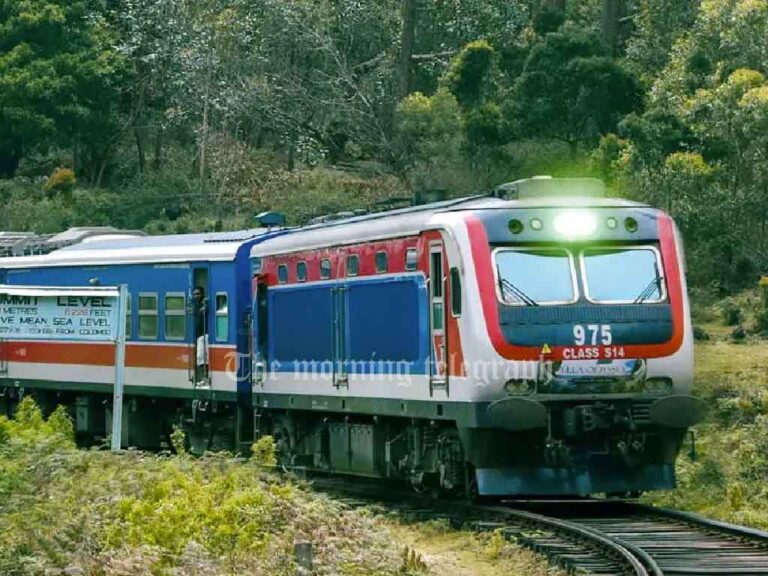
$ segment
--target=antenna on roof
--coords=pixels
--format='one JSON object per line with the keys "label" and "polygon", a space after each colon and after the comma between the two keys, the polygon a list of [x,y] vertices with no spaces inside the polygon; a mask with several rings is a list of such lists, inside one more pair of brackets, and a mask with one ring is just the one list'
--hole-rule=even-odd
{"label": "antenna on roof", "polygon": [[281,227],[285,225],[286,219],[282,213],[271,211],[266,211],[258,214],[255,218],[260,227],[272,228],[273,227]]}

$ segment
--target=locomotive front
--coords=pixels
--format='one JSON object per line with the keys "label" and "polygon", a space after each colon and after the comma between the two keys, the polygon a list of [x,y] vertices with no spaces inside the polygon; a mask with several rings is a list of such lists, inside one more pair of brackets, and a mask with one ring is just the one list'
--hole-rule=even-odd
{"label": "locomotive front", "polygon": [[658,209],[592,194],[576,196],[522,194],[505,209],[477,210],[465,220],[478,298],[474,321],[484,324],[485,332],[470,354],[476,365],[467,367],[478,397],[488,402],[483,424],[461,429],[465,450],[475,469],[478,492],[483,495],[629,493],[674,487],[674,461],[683,443],[687,428],[701,418],[700,403],[690,396],[693,368],[693,352],[681,240],[672,219]]}

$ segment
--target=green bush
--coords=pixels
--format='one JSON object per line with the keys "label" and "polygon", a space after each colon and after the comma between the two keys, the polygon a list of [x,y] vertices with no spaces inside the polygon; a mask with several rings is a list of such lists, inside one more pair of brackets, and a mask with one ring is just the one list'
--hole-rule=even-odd
{"label": "green bush", "polygon": [[729,299],[726,299],[721,303],[720,310],[722,321],[728,326],[738,326],[743,320],[743,314],[741,308],[736,303]]}
{"label": "green bush", "polygon": [[273,436],[264,436],[260,438],[253,444],[251,449],[254,463],[259,466],[268,467],[273,467],[277,465],[277,446]]}
{"label": "green bush", "polygon": [[[199,459],[149,455],[131,451],[116,454],[100,451],[77,451],[72,440],[72,424],[64,410],[59,408],[47,419],[29,396],[22,401],[14,419],[0,418],[0,575],[29,576],[44,574],[148,574],[167,576],[175,574],[217,575],[244,574],[295,575],[293,542],[299,536],[312,542],[317,574],[393,576],[416,572],[419,562],[408,564],[406,573],[400,547],[372,516],[268,473],[256,462],[215,455]],[[274,461],[274,442],[265,437],[255,445],[264,462]]]}

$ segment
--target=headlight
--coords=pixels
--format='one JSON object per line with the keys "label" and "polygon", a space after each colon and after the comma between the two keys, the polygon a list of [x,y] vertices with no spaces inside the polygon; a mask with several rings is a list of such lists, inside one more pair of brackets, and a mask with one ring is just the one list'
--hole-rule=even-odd
{"label": "headlight", "polygon": [[534,382],[530,380],[518,379],[510,379],[505,383],[504,388],[509,395],[527,395],[534,392]]}
{"label": "headlight", "polygon": [[576,239],[589,237],[597,230],[597,221],[593,213],[583,210],[568,210],[558,214],[555,218],[553,223],[555,231],[559,234],[569,239]]}
{"label": "headlight", "polygon": [[654,394],[660,394],[671,393],[674,384],[670,378],[658,377],[646,379],[643,387],[646,392]]}

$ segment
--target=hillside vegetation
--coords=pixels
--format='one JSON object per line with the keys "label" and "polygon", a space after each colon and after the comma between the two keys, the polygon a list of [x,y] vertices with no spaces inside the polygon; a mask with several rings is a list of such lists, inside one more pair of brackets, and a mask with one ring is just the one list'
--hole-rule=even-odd
{"label": "hillside vegetation", "polygon": [[64,409],[57,409],[46,421],[30,397],[25,398],[12,420],[0,416],[0,574],[7,576],[233,576],[243,574],[258,576],[296,576],[295,541],[312,542],[314,576],[450,576],[492,574],[497,569],[523,576],[557,575],[543,560],[496,535],[453,531],[446,525],[412,526],[373,513],[363,508],[353,508],[264,468],[274,464],[274,444],[267,440],[256,444],[253,458],[247,461],[223,454],[194,459],[184,455],[153,455],[130,451],[119,454],[75,449],[72,424]]}
{"label": "hillside vegetation", "polygon": [[602,177],[619,193],[665,208],[675,216],[685,236],[693,283],[732,291],[750,283],[766,267],[768,164],[768,0],[468,0],[425,2],[417,0],[201,1],[153,0],[0,0],[0,228],[55,232],[74,225],[112,225],[157,233],[239,228],[253,225],[253,214],[266,209],[284,210],[293,224],[333,211],[380,208],[383,199],[464,194],[535,174]]}

